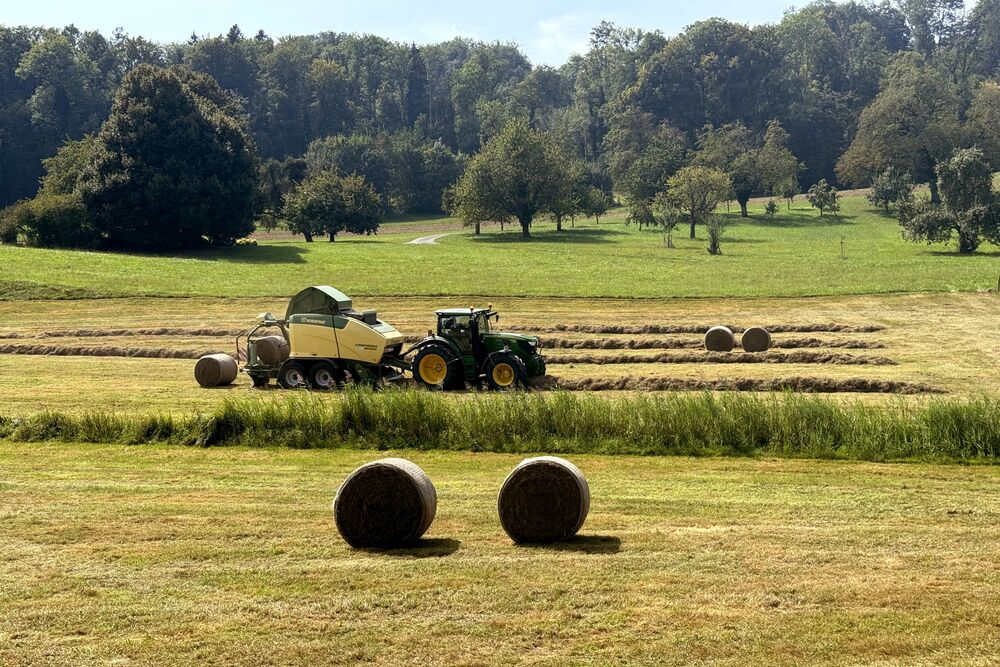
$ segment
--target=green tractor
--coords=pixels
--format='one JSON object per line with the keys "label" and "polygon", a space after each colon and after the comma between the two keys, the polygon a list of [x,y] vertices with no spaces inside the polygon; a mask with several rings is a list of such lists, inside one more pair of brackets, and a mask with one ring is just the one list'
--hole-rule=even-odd
{"label": "green tractor", "polygon": [[437,312],[437,333],[431,333],[409,350],[417,352],[412,361],[412,371],[415,379],[428,387],[450,390],[464,389],[467,382],[480,388],[484,380],[490,388],[500,390],[524,387],[546,374],[545,362],[539,352],[540,344],[537,337],[491,330],[491,322],[499,321],[499,314],[490,308],[441,309]]}

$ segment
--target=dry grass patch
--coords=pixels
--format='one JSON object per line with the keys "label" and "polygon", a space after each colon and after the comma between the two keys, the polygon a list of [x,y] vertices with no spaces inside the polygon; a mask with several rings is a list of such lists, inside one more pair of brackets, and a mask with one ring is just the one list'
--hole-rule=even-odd
{"label": "dry grass patch", "polygon": [[1000,651],[1000,574],[994,552],[1000,537],[1000,473],[993,467],[853,464],[799,461],[573,456],[588,479],[594,500],[580,539],[547,548],[514,547],[501,529],[494,506],[499,485],[520,456],[477,454],[414,453],[412,457],[435,481],[439,495],[438,517],[418,549],[379,553],[350,550],[336,533],[329,505],[340,480],[376,453],[80,446],[4,445],[0,447],[0,519],[0,663],[8,665],[132,663],[141,664],[403,664],[428,665],[537,663],[779,665],[826,664],[989,664]]}

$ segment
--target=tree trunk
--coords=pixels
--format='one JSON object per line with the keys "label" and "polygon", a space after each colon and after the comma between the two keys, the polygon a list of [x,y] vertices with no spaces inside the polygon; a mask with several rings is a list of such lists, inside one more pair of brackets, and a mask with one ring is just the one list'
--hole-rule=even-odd
{"label": "tree trunk", "polygon": [[313,242],[313,236],[311,232],[305,231],[303,234],[305,238],[306,242],[310,243]]}
{"label": "tree trunk", "polygon": [[329,235],[329,242],[335,242],[335,240],[336,232],[330,232]]}
{"label": "tree trunk", "polygon": [[562,229],[562,217],[560,216],[556,216],[555,221],[556,219],[556,231],[561,233]]}
{"label": "tree trunk", "polygon": [[599,225],[600,223],[600,216],[599,214],[595,214],[595,216],[596,224]]}
{"label": "tree trunk", "polygon": [[932,178],[929,183],[930,192],[931,198],[931,203],[937,204],[941,203],[940,196],[936,179]]}
{"label": "tree trunk", "polygon": [[978,245],[974,237],[959,232],[959,252],[962,254],[969,254],[974,253]]}
{"label": "tree trunk", "polygon": [[474,227],[474,233],[476,236],[480,235],[481,229],[481,223],[478,221],[476,221]]}
{"label": "tree trunk", "polygon": [[522,229],[522,236],[525,238],[530,238],[530,225],[533,219],[529,217],[524,218],[520,218],[518,219]]}
{"label": "tree trunk", "polygon": [[747,211],[747,206],[750,202],[750,196],[744,197],[737,197],[735,201],[739,202],[740,208],[740,218],[749,218],[750,214]]}
{"label": "tree trunk", "polygon": [[695,230],[696,226],[696,219],[694,215],[692,215],[690,221],[690,234],[689,238],[693,240],[696,238]]}

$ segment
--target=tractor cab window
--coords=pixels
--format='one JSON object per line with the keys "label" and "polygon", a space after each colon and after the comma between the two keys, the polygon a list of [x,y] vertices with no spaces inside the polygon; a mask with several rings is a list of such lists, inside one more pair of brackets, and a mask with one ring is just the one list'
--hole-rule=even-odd
{"label": "tractor cab window", "polygon": [[469,335],[470,329],[470,316],[463,316],[451,316],[444,318],[441,322],[441,333],[456,336],[465,336]]}
{"label": "tractor cab window", "polygon": [[489,333],[491,330],[490,321],[490,317],[483,315],[481,315],[477,318],[478,322],[478,328],[480,333]]}

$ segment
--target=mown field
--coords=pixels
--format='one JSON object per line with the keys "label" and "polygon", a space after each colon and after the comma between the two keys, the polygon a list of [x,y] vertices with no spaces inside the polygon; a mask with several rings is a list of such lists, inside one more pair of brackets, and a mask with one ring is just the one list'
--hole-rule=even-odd
{"label": "mown field", "polygon": [[204,665],[257,664],[641,664],[796,665],[800,664],[989,665],[1000,651],[999,482],[997,468],[801,461],[575,456],[594,493],[591,514],[577,540],[549,547],[515,547],[500,530],[494,503],[500,483],[519,456],[457,453],[407,453],[431,475],[439,494],[438,515],[421,545],[409,551],[371,552],[349,550],[335,533],[329,506],[337,485],[353,467],[371,458],[367,452],[1,444],[0,449],[0,663],[7,665],[115,664]]}
{"label": "mown field", "polygon": [[[55,296],[140,296],[287,297],[309,284],[332,284],[351,295],[616,297],[761,297],[967,291],[983,290],[998,285],[1000,250],[987,244],[974,256],[958,256],[952,247],[915,245],[902,240],[896,220],[873,211],[863,197],[844,198],[842,216],[822,218],[802,200],[769,222],[756,205],[752,219],[741,222],[735,214],[720,257],[708,256],[704,236],[691,242],[683,229],[676,233],[677,249],[665,249],[660,232],[624,226],[624,211],[605,217],[600,225],[581,219],[575,228],[556,233],[551,223],[539,222],[533,240],[525,243],[512,227],[504,234],[491,227],[478,239],[449,220],[386,224],[378,236],[340,238],[335,244],[319,241],[310,245],[296,239],[262,241],[260,247],[211,250],[175,257],[56,251],[0,246],[0,261],[6,267],[0,290],[10,297]],[[406,245],[408,241],[436,230],[455,231],[435,245]]]}

